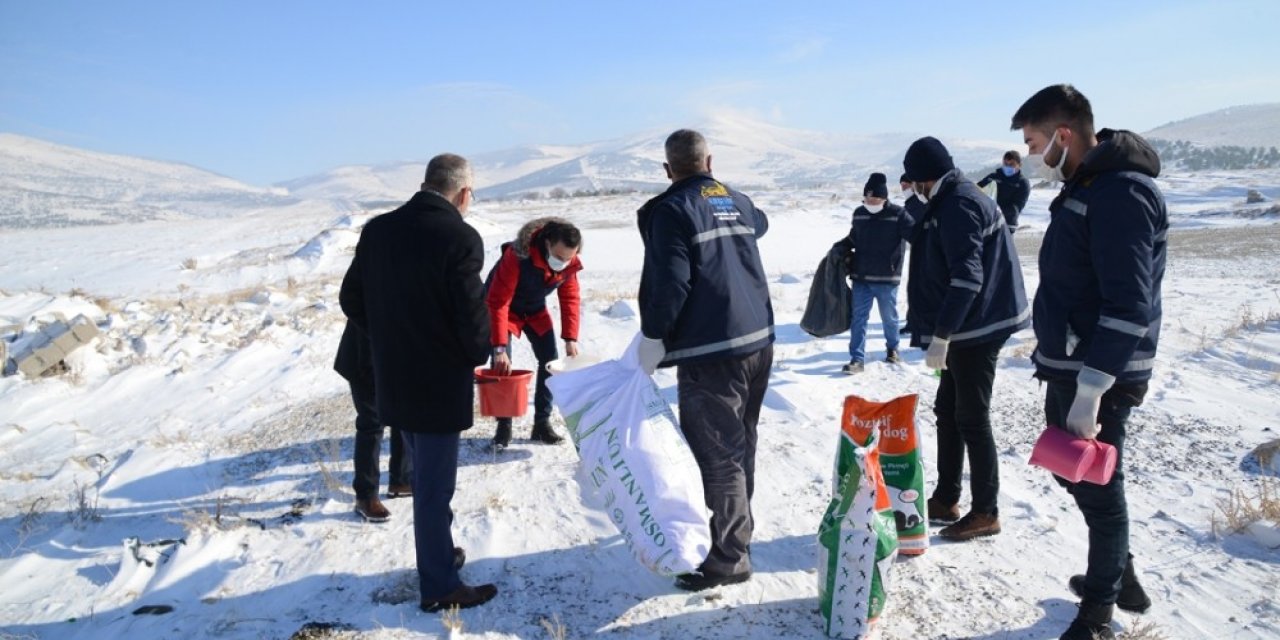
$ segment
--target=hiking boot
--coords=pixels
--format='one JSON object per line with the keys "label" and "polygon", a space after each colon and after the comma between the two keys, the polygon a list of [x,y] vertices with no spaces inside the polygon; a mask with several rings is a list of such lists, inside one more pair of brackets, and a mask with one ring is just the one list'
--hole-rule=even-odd
{"label": "hiking boot", "polygon": [[403,497],[411,497],[413,493],[411,484],[388,484],[387,495],[388,499],[393,499]]}
{"label": "hiking boot", "polygon": [[[1120,591],[1115,604],[1119,608],[1126,611],[1139,614],[1145,613],[1151,606],[1152,602],[1139,582],[1133,564],[1132,555],[1130,554],[1122,576]],[[1084,598],[1085,575],[1074,575],[1069,580],[1069,588],[1076,596]]]}
{"label": "hiking boot", "polygon": [[1079,604],[1079,611],[1075,619],[1059,640],[1116,640],[1110,625],[1113,611],[1113,605],[1096,604],[1084,601]]}
{"label": "hiking boot", "polygon": [[887,363],[894,364],[901,363],[902,361],[896,349],[889,349],[886,354],[885,361]]}
{"label": "hiking boot", "polygon": [[952,524],[959,520],[961,515],[957,504],[953,504],[949,506],[945,506],[934,498],[927,499],[927,513],[930,523],[939,524]]}
{"label": "hiking boot", "polygon": [[861,362],[853,361],[843,366],[842,371],[847,374],[855,374],[864,371],[864,364]]}
{"label": "hiking boot", "polygon": [[971,511],[954,524],[944,528],[938,533],[942,538],[954,541],[965,541],[980,537],[991,536],[1001,533],[1001,528],[997,515],[980,513]]}
{"label": "hiking boot", "polygon": [[681,574],[675,578],[675,587],[688,591],[699,591],[724,585],[738,584],[750,580],[752,574],[750,570],[742,573],[721,576],[696,572]]}
{"label": "hiking boot", "polygon": [[494,450],[500,451],[510,446],[512,432],[512,425],[510,419],[504,418],[498,420],[497,427],[492,445]]}
{"label": "hiking boot", "polygon": [[561,443],[564,439],[562,436],[554,432],[549,423],[543,422],[535,422],[531,434],[531,439],[547,444],[552,445]]}
{"label": "hiking boot", "polygon": [[454,607],[461,609],[471,608],[486,603],[497,595],[498,590],[494,584],[484,584],[473,587],[464,584],[441,599],[429,600],[424,599],[420,601],[420,608],[427,612],[435,612],[450,609]]}
{"label": "hiking boot", "polygon": [[461,547],[453,547],[453,564],[455,569],[459,569],[463,567],[466,561],[466,555],[465,550]]}
{"label": "hiking boot", "polygon": [[365,499],[357,499],[353,510],[367,522],[378,523],[388,522],[392,514],[385,507],[377,497],[372,497]]}

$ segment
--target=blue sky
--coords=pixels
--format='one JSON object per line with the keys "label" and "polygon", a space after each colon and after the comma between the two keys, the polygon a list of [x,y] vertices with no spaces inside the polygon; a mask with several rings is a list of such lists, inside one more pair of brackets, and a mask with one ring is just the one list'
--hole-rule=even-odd
{"label": "blue sky", "polygon": [[471,153],[530,143],[578,143],[696,122],[708,114],[730,111],[789,127],[851,133],[902,131],[1021,142],[1008,128],[1009,116],[1028,95],[1048,84],[1071,81],[1091,98],[1099,125],[1139,130],[1232,105],[1280,101],[1280,46],[1273,30],[1280,21],[1280,3],[1273,0],[1202,2],[754,2],[313,2],[81,2],[0,0],[0,130],[96,150],[185,162],[259,185],[340,166],[427,158],[443,150]]}

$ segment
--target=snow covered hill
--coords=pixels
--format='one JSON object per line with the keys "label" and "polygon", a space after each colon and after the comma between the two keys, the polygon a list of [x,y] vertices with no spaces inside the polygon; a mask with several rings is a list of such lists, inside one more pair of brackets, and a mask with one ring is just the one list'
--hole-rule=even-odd
{"label": "snow covered hill", "polygon": [[1162,125],[1145,133],[1148,138],[1172,141],[1186,141],[1199,146],[1280,147],[1280,102],[1231,107]]}
{"label": "snow covered hill", "polygon": [[[840,135],[786,128],[738,116],[718,116],[693,125],[710,139],[716,176],[743,189],[776,189],[820,187],[859,188],[871,171],[883,171],[896,177],[901,171],[901,158],[908,145],[921,133],[894,133],[863,135]],[[663,142],[672,129],[657,129],[590,144],[571,146],[531,145],[471,156],[481,198],[507,198],[530,195],[605,193],[613,191],[659,191],[668,184],[663,171]],[[426,160],[377,166],[352,166],[280,184],[296,195],[311,198],[343,198],[360,202],[401,200],[419,186]],[[984,168],[996,165],[1008,143],[944,138],[961,168]]]}
{"label": "snow covered hill", "polygon": [[283,189],[257,187],[187,165],[89,151],[11,134],[0,134],[0,228],[68,226],[185,218],[222,217],[245,211],[288,205],[297,202]]}

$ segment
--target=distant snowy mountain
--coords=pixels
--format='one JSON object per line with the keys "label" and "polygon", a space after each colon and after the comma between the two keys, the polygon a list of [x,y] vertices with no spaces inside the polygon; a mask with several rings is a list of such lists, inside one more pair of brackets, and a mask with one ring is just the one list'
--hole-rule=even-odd
{"label": "distant snowy mountain", "polygon": [[[866,135],[838,135],[787,128],[739,117],[716,117],[695,126],[710,139],[715,175],[736,186],[753,189],[807,188],[857,188],[871,171],[885,171],[894,179],[901,171],[901,160],[906,148],[920,134],[896,133]],[[617,191],[659,191],[668,183],[662,168],[663,142],[670,129],[660,129],[595,143],[572,146],[531,145],[471,156],[481,198],[500,198]],[[352,166],[279,184],[298,196],[309,198],[340,198],[363,202],[402,200],[419,186],[426,161],[372,166]],[[1000,156],[1008,147],[1007,143],[947,139],[947,143],[961,168],[984,168],[998,164]]]}
{"label": "distant snowy mountain", "polygon": [[257,187],[187,165],[89,151],[10,134],[0,134],[0,228],[68,226],[196,217],[221,217],[244,211],[290,204],[296,201],[283,189]]}
{"label": "distant snowy mountain", "polygon": [[1280,103],[1268,103],[1227,108],[1163,125],[1144,133],[1149,138],[1170,141],[1184,141],[1201,146],[1280,147]]}

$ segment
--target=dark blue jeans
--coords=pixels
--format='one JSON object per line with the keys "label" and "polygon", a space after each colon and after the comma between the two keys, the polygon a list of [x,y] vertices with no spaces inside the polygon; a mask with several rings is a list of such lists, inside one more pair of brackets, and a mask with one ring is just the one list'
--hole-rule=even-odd
{"label": "dark blue jeans", "polygon": [[[1110,482],[1102,486],[1086,482],[1071,483],[1059,477],[1053,477],[1071,493],[1084,517],[1089,530],[1088,564],[1082,599],[1095,603],[1112,604],[1116,601],[1129,552],[1129,521],[1124,486],[1123,462],[1127,420],[1133,407],[1140,403],[1146,386],[1114,387],[1102,396],[1098,419],[1101,429],[1096,439],[1114,446],[1117,452],[1117,466]],[[1047,425],[1063,425],[1076,393],[1076,382],[1048,381],[1045,409]]]}
{"label": "dark blue jeans", "polygon": [[878,305],[887,351],[897,351],[899,344],[899,319],[896,307],[898,284],[855,281],[852,285],[851,320],[849,350],[852,362],[864,362],[867,329],[873,302]]}
{"label": "dark blue jeans", "polygon": [[[523,334],[528,340],[532,346],[537,364],[535,373],[534,424],[547,424],[551,414],[553,397],[551,391],[547,388],[546,382],[550,375],[546,367],[548,363],[558,358],[558,352],[555,329],[550,329],[545,334],[537,335],[531,330],[526,330]],[[510,424],[511,418],[498,418],[499,424],[505,423]],[[517,368],[513,360],[512,369]],[[509,345],[514,341],[509,337]]]}
{"label": "dark blue jeans", "polygon": [[[352,486],[358,500],[365,500],[377,496],[380,480],[380,460],[384,430],[377,414],[374,390],[372,384],[354,383],[350,384],[353,403],[357,412],[354,451],[354,474]],[[410,458],[404,455],[404,443],[399,430],[392,426],[390,448],[389,484],[410,484],[412,465]]]}
{"label": "dark blue jeans", "polygon": [[943,369],[935,401],[938,481],[932,497],[944,505],[958,504],[962,491],[961,482],[967,453],[970,470],[971,511],[986,514],[998,514],[998,494],[999,484],[998,461],[990,419],[990,404],[998,355],[1004,339],[983,344],[950,348],[947,357],[947,369]]}
{"label": "dark blue jeans", "polygon": [[437,600],[443,598],[462,585],[454,560],[451,527],[454,515],[450,504],[455,491],[460,434],[417,433],[404,431],[404,439],[413,462],[413,500],[415,545],[422,600]]}

